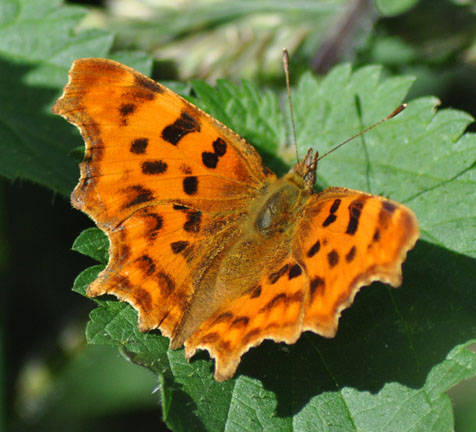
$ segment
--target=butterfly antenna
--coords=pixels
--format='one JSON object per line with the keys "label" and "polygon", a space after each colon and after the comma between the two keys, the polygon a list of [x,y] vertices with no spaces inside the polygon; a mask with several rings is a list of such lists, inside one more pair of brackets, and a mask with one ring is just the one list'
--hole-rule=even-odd
{"label": "butterfly antenna", "polygon": [[290,110],[291,121],[292,127],[293,137],[296,154],[296,159],[299,163],[299,157],[297,143],[295,123],[294,116],[292,100],[291,95],[290,85],[289,72],[289,55],[287,49],[283,47],[283,61],[284,69],[286,80],[287,93]]}
{"label": "butterfly antenna", "polygon": [[347,139],[330,150],[318,158],[316,162],[320,160],[341,147],[356,138],[362,135],[384,122],[394,117],[404,110],[408,104],[404,103],[398,107],[390,114],[385,117],[374,124],[368,127],[356,134]]}

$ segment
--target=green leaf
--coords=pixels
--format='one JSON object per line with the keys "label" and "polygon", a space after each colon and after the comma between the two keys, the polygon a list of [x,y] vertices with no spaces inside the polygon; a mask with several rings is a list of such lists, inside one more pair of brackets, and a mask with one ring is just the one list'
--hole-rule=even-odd
{"label": "green leaf", "polygon": [[259,91],[256,85],[248,81],[243,81],[241,86],[237,86],[225,80],[219,80],[215,88],[202,81],[192,81],[193,89],[197,95],[197,99],[192,99],[193,103],[197,104],[209,114],[231,128],[248,141],[252,143],[260,150],[264,161],[269,167],[279,173],[284,173],[287,167],[277,155],[278,150],[286,140],[286,125],[277,95],[269,91]]}
{"label": "green leaf", "polygon": [[[73,61],[80,57],[106,57],[112,44],[113,35],[104,31],[90,30],[77,33],[73,30],[85,16],[86,10],[73,6],[64,7],[61,0],[38,1],[34,0],[2,0],[0,8],[0,69],[2,76],[0,85],[0,175],[13,179],[26,179],[34,181],[65,195],[69,194],[77,181],[79,174],[74,149],[82,144],[79,134],[60,118],[50,113],[51,106],[67,81],[67,73]],[[116,57],[122,61],[147,73],[151,66],[151,60],[142,53],[118,53]]]}
{"label": "green leaf", "polygon": [[96,265],[86,269],[78,275],[74,282],[73,287],[73,291],[78,293],[86,297],[86,291],[88,286],[96,279],[98,275],[105,267],[104,265]]}
{"label": "green leaf", "polygon": [[[435,111],[436,98],[423,98],[411,102],[404,112],[321,161],[318,172],[320,185],[337,185],[370,191],[404,202],[416,211],[424,237],[409,255],[404,267],[404,284],[398,291],[377,283],[362,290],[351,308],[343,312],[337,337],[329,340],[306,332],[295,345],[289,346],[268,341],[244,355],[236,377],[220,385],[212,379],[213,365],[206,354],[199,354],[189,363],[184,359],[183,350],[167,351],[168,340],[152,332],[143,334],[137,331],[137,314],[130,306],[112,301],[103,302],[92,314],[87,333],[90,342],[120,345],[128,358],[153,370],[160,375],[164,419],[173,431],[186,430],[371,431],[451,431],[453,427],[452,407],[445,392],[460,381],[476,375],[476,356],[466,346],[475,342],[476,270],[473,240],[476,236],[476,202],[470,198],[475,189],[474,181],[476,140],[473,134],[462,134],[471,119],[466,113],[453,110]],[[373,66],[354,71],[345,65],[333,69],[321,82],[309,74],[301,78],[294,95],[300,155],[310,146],[323,152],[393,111],[403,100],[413,80],[410,76],[380,80],[380,68]],[[247,134],[249,117],[257,128],[257,148],[275,152],[285,134],[282,114],[272,109],[274,101],[263,110],[258,102],[272,96],[252,86],[237,87],[227,82],[220,82],[218,91],[202,83],[193,83],[200,105],[241,133]]]}
{"label": "green leaf", "polygon": [[77,238],[73,244],[72,249],[77,252],[90,257],[102,263],[106,264],[108,261],[108,254],[109,242],[105,233],[101,230],[97,228],[90,228],[83,231]]}
{"label": "green leaf", "polygon": [[[319,182],[324,185],[343,186],[385,196],[408,205],[416,212],[422,232],[422,238],[457,252],[476,257],[476,246],[471,232],[476,232],[476,205],[473,197],[476,186],[474,173],[476,138],[473,134],[463,134],[465,129],[473,119],[465,112],[447,109],[435,112],[438,101],[434,98],[422,98],[410,102],[408,108],[395,118],[376,128],[321,161],[318,172]],[[380,68],[374,66],[362,68],[351,75],[349,66],[342,66],[334,69],[320,85],[309,74],[302,79],[296,93],[296,120],[301,153],[308,147],[317,148],[322,153],[388,114],[403,101],[412,79],[403,77],[393,78],[379,82]]]}

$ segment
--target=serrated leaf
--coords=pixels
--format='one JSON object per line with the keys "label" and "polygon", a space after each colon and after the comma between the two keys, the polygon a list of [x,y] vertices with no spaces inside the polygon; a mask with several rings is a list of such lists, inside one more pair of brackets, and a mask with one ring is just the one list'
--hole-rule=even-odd
{"label": "serrated leaf", "polygon": [[[416,212],[423,233],[422,238],[460,253],[476,257],[475,235],[476,221],[476,201],[470,198],[476,187],[474,176],[476,137],[472,134],[462,134],[473,118],[465,112],[448,109],[435,112],[438,101],[434,98],[422,98],[410,102],[408,108],[395,118],[369,132],[321,161],[318,170],[319,181],[322,185],[344,186],[385,196],[408,205]],[[351,74],[348,66],[342,66],[334,69],[320,84],[309,74],[302,79],[296,93],[296,121],[301,154],[310,146],[323,153],[349,137],[387,115],[402,102],[413,79],[408,77],[399,77],[380,81],[380,68],[371,66],[363,68]]]}
{"label": "serrated leaf", "polygon": [[[320,162],[319,183],[363,189],[405,202],[415,210],[426,236],[410,254],[404,266],[404,284],[399,291],[376,283],[360,292],[352,308],[344,311],[337,337],[329,340],[307,333],[293,346],[266,342],[245,355],[235,378],[221,385],[212,379],[212,364],[205,353],[187,364],[182,351],[167,352],[168,341],[152,332],[145,335],[138,333],[136,325],[137,315],[130,306],[109,302],[93,312],[88,330],[92,342],[122,345],[129,358],[160,372],[165,419],[172,430],[182,430],[373,431],[451,431],[453,426],[451,406],[444,392],[460,381],[476,375],[475,355],[464,347],[474,341],[476,324],[475,259],[466,246],[475,238],[475,203],[464,195],[474,188],[474,135],[461,135],[471,119],[466,113],[450,110],[435,111],[436,98],[425,98],[410,102],[406,111]],[[302,79],[295,94],[295,109],[301,155],[308,146],[325,151],[349,136],[383,117],[400,104],[413,79],[404,76],[381,81],[379,67],[363,68],[353,73],[349,66],[339,66],[320,82],[308,74]],[[258,89],[238,88],[228,83],[220,83],[223,94],[203,84],[194,85],[202,108],[214,110],[234,129],[247,128],[242,116],[248,106],[256,124],[277,122],[276,129],[282,127],[280,116],[263,118],[256,101],[264,98]],[[446,215],[459,210],[467,224],[448,225]],[[425,207],[426,198],[440,195],[440,199]],[[238,102],[230,100],[238,95],[243,98]],[[442,195],[450,187],[452,196]],[[442,230],[433,220],[443,223]]]}
{"label": "serrated leaf", "polygon": [[90,257],[102,263],[106,264],[108,261],[108,256],[109,242],[105,233],[98,228],[89,228],[82,232],[73,243],[72,249],[82,254]]}
{"label": "serrated leaf", "polygon": [[[82,144],[78,134],[60,118],[50,113],[51,105],[60,94],[67,80],[67,73],[74,59],[81,57],[105,57],[111,47],[113,36],[108,32],[92,30],[76,33],[74,29],[86,14],[85,10],[75,6],[64,7],[61,0],[38,1],[34,0],[2,0],[0,8],[0,20],[3,24],[0,28],[0,68],[2,76],[0,85],[0,175],[13,179],[26,179],[34,181],[65,195],[69,194],[77,181],[79,173],[73,150]],[[122,61],[132,66],[137,66],[145,72],[150,71],[151,61],[142,54],[132,53],[118,55]]]}
{"label": "serrated leaf", "polygon": [[226,80],[218,80],[215,88],[201,81],[192,81],[193,89],[197,95],[197,99],[191,99],[208,113],[232,129],[259,149],[265,163],[278,174],[282,174],[286,171],[287,167],[277,155],[278,149],[286,143],[286,125],[277,95],[269,91],[259,91],[256,85],[247,81],[243,81],[241,86],[237,86]]}
{"label": "serrated leaf", "polygon": [[72,290],[86,297],[86,291],[88,286],[96,279],[98,275],[105,267],[104,265],[96,265],[86,269],[79,274],[74,281]]}
{"label": "serrated leaf", "polygon": [[264,151],[276,153],[278,148],[284,141],[285,134],[284,121],[277,96],[270,92],[259,91],[256,85],[245,80],[241,86],[237,86],[226,80],[218,80],[216,88],[199,81],[193,81],[193,87],[198,97],[197,103],[208,113],[228,126],[232,125],[235,131]]}

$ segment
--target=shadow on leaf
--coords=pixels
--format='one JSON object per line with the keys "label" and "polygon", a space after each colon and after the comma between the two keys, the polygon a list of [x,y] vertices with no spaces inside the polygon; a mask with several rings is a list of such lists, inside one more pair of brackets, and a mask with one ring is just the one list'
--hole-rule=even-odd
{"label": "shadow on leaf", "polygon": [[17,64],[0,58],[0,69],[2,73],[2,79],[0,83],[0,100],[2,101],[0,109],[0,152],[2,163],[0,169],[0,174],[12,179],[23,178],[37,182],[65,195],[69,194],[77,180],[78,174],[77,164],[71,154],[74,146],[80,144],[79,136],[73,136],[73,129],[58,117],[50,114],[50,108],[55,98],[58,94],[58,89],[36,86],[28,83],[30,73],[38,73],[35,69],[38,65]]}
{"label": "shadow on leaf", "polygon": [[267,341],[244,356],[236,376],[246,375],[260,380],[265,388],[275,394],[278,402],[277,415],[284,417],[295,415],[314,397],[324,392],[335,392],[347,387],[376,394],[386,383],[395,382],[416,389],[423,386],[431,369],[445,359],[449,351],[458,345],[466,342],[474,336],[476,301],[473,284],[476,276],[476,260],[420,241],[410,254],[403,270],[404,282],[399,290],[377,283],[365,288],[358,294],[352,307],[343,312],[337,336],[329,340],[307,331],[292,347]]}

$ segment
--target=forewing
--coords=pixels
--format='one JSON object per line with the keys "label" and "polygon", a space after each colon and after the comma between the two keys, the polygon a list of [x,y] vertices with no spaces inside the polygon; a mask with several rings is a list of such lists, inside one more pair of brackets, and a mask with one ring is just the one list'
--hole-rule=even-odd
{"label": "forewing", "polygon": [[114,228],[140,208],[169,203],[180,203],[197,210],[212,211],[226,211],[242,207],[253,193],[267,181],[275,179],[275,175],[266,168],[254,148],[232,131],[170,90],[128,67],[114,61],[102,59],[81,59],[74,62],[69,75],[70,79],[62,96],[53,107],[53,112],[61,115],[79,128],[86,144],[85,158],[81,165],[81,179],[72,196],[73,205],[89,214],[101,228]]}
{"label": "forewing", "polygon": [[110,241],[110,260],[106,269],[88,289],[88,296],[110,293],[131,304],[139,311],[139,325],[142,330],[160,328],[165,335],[171,335],[181,319],[203,270],[216,253],[214,245],[223,241],[256,191],[275,179],[275,175],[264,167],[258,154],[245,140],[170,90],[128,67],[113,61],[101,59],[81,59],[74,62],[63,94],[53,107],[53,112],[62,116],[79,128],[86,144],[85,157],[80,165],[81,178],[72,195],[72,204],[89,215],[108,236]]}

